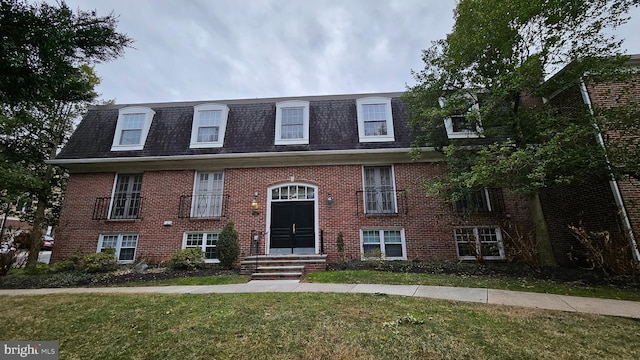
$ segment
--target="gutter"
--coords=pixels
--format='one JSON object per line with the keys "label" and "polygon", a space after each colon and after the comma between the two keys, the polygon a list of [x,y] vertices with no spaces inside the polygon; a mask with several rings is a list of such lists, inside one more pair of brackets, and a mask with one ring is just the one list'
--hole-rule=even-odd
{"label": "gutter", "polygon": [[[594,121],[592,125],[595,127],[598,133],[597,137],[597,143],[601,146],[605,153],[605,160],[610,173],[610,179],[609,181],[617,208],[618,208],[621,220],[630,242],[632,249],[632,253],[635,260],[640,262],[640,254],[630,221],[622,197],[617,181],[611,169],[611,165],[608,156],[606,152],[606,148],[602,134],[598,124]],[[590,115],[595,118],[595,115],[589,95],[583,78],[580,78],[580,89],[584,102],[588,106]]]}

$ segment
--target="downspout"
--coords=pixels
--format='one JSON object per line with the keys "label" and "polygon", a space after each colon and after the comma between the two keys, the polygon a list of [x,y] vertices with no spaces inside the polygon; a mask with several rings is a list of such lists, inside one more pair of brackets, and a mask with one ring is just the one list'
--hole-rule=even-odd
{"label": "downspout", "polygon": [[[618,208],[621,220],[630,242],[632,249],[632,254],[636,261],[640,261],[640,253],[637,244],[622,197],[617,181],[611,169],[611,165],[608,156],[606,152],[606,148],[602,134],[598,124],[594,121],[592,125],[597,129],[597,141],[604,151],[606,164],[610,172],[610,179],[609,181],[617,208]],[[580,78],[580,89],[584,103],[588,106],[589,112],[595,120],[595,115],[587,88],[583,78]]]}

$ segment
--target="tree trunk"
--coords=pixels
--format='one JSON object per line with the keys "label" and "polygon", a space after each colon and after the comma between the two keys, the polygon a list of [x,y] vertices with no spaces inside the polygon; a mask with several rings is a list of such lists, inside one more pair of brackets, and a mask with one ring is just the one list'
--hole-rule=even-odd
{"label": "tree trunk", "polygon": [[[38,199],[33,222],[30,240],[31,240],[28,259],[26,267],[29,268],[33,268],[37,263],[40,250],[42,245],[44,229],[46,225],[45,222],[45,211],[49,203],[51,191],[49,188],[44,190],[40,190],[38,194]],[[46,165],[47,167],[44,176],[44,184],[50,186],[54,171],[53,167],[50,165]]]}
{"label": "tree trunk", "polygon": [[29,268],[33,268],[36,264],[38,260],[39,252],[41,248],[43,240],[42,237],[43,237],[45,222],[45,210],[47,203],[46,199],[39,199],[36,208],[34,216],[33,227],[31,232],[30,241],[30,246],[28,260],[26,267]]}
{"label": "tree trunk", "polygon": [[529,195],[528,200],[531,214],[534,224],[535,234],[540,260],[540,265],[543,267],[554,267],[558,266],[552,248],[550,236],[544,215],[539,195],[539,193]]}

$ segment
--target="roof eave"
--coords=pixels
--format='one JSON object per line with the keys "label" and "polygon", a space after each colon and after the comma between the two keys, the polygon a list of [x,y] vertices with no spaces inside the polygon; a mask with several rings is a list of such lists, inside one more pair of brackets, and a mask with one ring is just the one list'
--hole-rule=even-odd
{"label": "roof eave", "polygon": [[414,160],[410,154],[411,148],[331,150],[261,153],[245,153],[194,155],[112,158],[58,159],[47,161],[47,163],[64,167],[73,173],[96,172],[112,172],[135,171],[209,169],[307,166],[338,165],[362,164],[404,163],[416,161],[423,162],[438,162],[444,159],[441,153],[430,147],[420,148],[420,156],[419,160]]}

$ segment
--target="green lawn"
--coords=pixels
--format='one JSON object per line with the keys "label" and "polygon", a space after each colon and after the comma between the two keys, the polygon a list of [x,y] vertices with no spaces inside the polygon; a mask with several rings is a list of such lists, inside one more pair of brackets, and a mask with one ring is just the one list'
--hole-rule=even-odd
{"label": "green lawn", "polygon": [[23,297],[2,297],[4,311],[0,312],[0,331],[3,340],[59,340],[61,359],[395,359],[640,359],[640,323],[636,320],[590,315],[416,298],[362,294],[264,294],[159,295],[72,295],[66,294]]}
{"label": "green lawn", "polygon": [[188,277],[169,279],[139,282],[116,283],[112,285],[117,287],[124,286],[128,287],[147,286],[177,285],[223,285],[230,284],[245,283],[249,280],[249,276],[243,275],[222,275],[218,276]]}
{"label": "green lawn", "polygon": [[398,273],[367,270],[345,270],[343,271],[331,271],[311,273],[307,277],[305,281],[309,282],[328,283],[398,284],[419,285],[465,287],[478,288],[488,288],[508,290],[546,293],[577,296],[604,298],[640,301],[640,289],[621,289],[613,287],[591,287],[578,284],[560,283],[549,281],[527,279],[503,278],[480,276],[468,276],[440,274]]}

